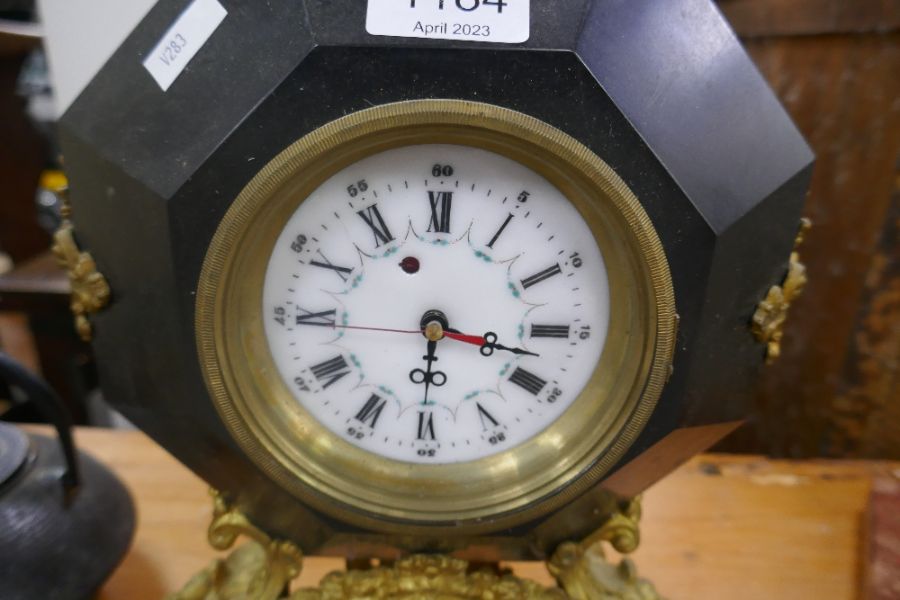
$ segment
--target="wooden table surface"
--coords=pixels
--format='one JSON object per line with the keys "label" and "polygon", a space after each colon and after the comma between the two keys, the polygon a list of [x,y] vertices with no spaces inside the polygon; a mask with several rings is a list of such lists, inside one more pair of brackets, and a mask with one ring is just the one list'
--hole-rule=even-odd
{"label": "wooden table surface", "polygon": [[[771,461],[756,457],[702,454],[645,493],[641,548],[633,555],[641,574],[650,578],[668,599],[860,599],[859,587],[864,572],[863,527],[873,477],[900,479],[900,463],[829,461]],[[81,447],[113,468],[131,489],[137,506],[138,524],[133,547],[100,594],[100,600],[155,600],[176,589],[217,555],[207,544],[205,534],[212,509],[206,485],[142,433],[83,428],[75,436]],[[325,572],[343,567],[340,559],[306,558],[300,584],[313,586]],[[550,581],[541,564],[517,562],[514,566],[519,574]]]}
{"label": "wooden table surface", "polygon": [[51,252],[47,251],[23,262],[10,271],[0,275],[0,310],[16,310],[36,312],[43,310],[57,311],[61,308],[67,309],[70,301],[71,287],[65,270],[59,265]]}

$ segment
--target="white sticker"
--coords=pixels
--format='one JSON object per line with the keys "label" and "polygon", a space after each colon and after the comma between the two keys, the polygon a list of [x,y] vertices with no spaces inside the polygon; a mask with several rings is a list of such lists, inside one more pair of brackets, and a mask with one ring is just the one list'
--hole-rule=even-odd
{"label": "white sticker", "polygon": [[161,38],[157,44],[144,59],[143,65],[154,78],[162,90],[166,91],[212,34],[228,13],[217,0],[193,0]]}
{"label": "white sticker", "polygon": [[530,0],[368,0],[366,27],[368,34],[418,38],[445,39],[486,42],[517,43],[526,41],[530,34]]}

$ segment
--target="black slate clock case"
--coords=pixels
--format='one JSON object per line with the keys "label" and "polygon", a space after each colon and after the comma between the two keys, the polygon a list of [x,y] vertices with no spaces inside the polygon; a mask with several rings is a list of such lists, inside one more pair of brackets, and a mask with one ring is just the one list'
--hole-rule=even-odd
{"label": "black slate clock case", "polygon": [[[168,90],[163,92],[140,63],[188,3],[183,0],[161,0],[135,29],[60,120],[78,241],[93,255],[112,288],[112,304],[94,317],[94,340],[105,396],[116,408],[217,489],[235,493],[239,505],[270,533],[294,539],[300,530],[317,541],[303,550],[314,552],[347,527],[303,507],[258,471],[227,434],[206,390],[198,362],[194,326],[195,291],[205,251],[226,209],[255,173],[285,147],[321,125],[352,112],[385,103],[424,98],[464,99],[504,106],[541,119],[579,140],[606,161],[640,199],[663,243],[672,274],[680,323],[673,373],[647,427],[614,471],[629,471],[625,493],[637,493],[663,475],[667,467],[640,458],[654,445],[671,466],[712,443],[743,416],[765,349],[749,334],[749,319],[758,301],[784,275],[811,170],[812,154],[714,6],[706,0],[562,0],[531,3],[531,37],[523,44],[496,44],[372,36],[365,31],[366,2],[356,0],[273,2],[220,1],[229,14]],[[522,557],[542,551],[523,549]]]}

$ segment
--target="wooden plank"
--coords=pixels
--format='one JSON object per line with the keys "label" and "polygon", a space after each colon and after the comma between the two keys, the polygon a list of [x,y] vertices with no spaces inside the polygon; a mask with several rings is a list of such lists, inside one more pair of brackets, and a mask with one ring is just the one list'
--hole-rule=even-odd
{"label": "wooden plank", "polygon": [[862,298],[842,377],[842,384],[834,403],[835,415],[831,444],[848,456],[867,457],[900,457],[900,169],[898,167],[892,204],[887,215],[880,241],[873,255],[865,280]]}
{"label": "wooden plank", "polygon": [[[859,550],[860,530],[873,476],[900,479],[900,463],[768,461],[757,457],[706,455],[694,459],[646,493],[641,547],[634,556],[641,573],[651,578],[667,598],[791,599],[810,598],[855,599],[861,562]],[[175,589],[216,556],[204,539],[212,507],[204,484],[141,433],[80,429],[75,438],[90,453],[111,466],[130,487],[137,503],[139,524],[132,550],[101,592],[101,600],[154,600]],[[342,565],[339,559],[307,558],[299,584],[313,586],[323,574]],[[544,566],[536,563],[513,563],[518,572],[550,582]]]}
{"label": "wooden plank", "polygon": [[658,585],[659,590],[668,598],[727,598],[731,600],[806,598],[857,599],[858,575],[861,565],[858,542],[872,475],[887,466],[823,462],[769,461],[760,458],[708,455],[697,458],[650,490],[646,495],[642,544],[634,556],[640,570]]}
{"label": "wooden plank", "polygon": [[900,595],[900,481],[896,478],[887,478],[879,477],[874,480],[868,517],[866,521],[867,529],[866,548],[867,568],[863,596],[864,600],[896,600]]}
{"label": "wooden plank", "polygon": [[0,310],[22,311],[33,314],[38,313],[63,314],[68,311],[71,289],[67,275],[50,251],[45,251],[16,265],[12,270],[0,275]]}
{"label": "wooden plank", "polygon": [[[814,222],[800,253],[810,279],[803,296],[793,304],[786,326],[781,359],[762,373],[755,425],[734,437],[728,447],[741,451],[755,450],[778,456],[842,455],[853,448],[846,443],[840,422],[846,414],[846,396],[850,382],[847,361],[854,360],[849,350],[858,333],[861,300],[865,298],[875,255],[896,263],[899,257],[879,251],[895,184],[895,163],[900,153],[900,32],[887,35],[842,35],[749,40],[746,48],[818,156],[805,212]],[[874,385],[856,394],[852,402],[861,404],[862,413],[871,417],[869,407],[896,401]],[[859,366],[875,378],[871,362]],[[888,362],[879,368],[897,369]],[[853,444],[862,439],[857,431]]]}
{"label": "wooden plank", "polygon": [[900,0],[855,0],[851,2],[844,0],[719,0],[719,7],[737,34],[742,37],[765,37],[846,33],[890,32],[900,29]]}
{"label": "wooden plank", "polygon": [[71,287],[66,272],[58,263],[55,257],[49,250],[34,257],[21,262],[11,270],[0,275],[0,294],[16,293],[49,294],[61,296],[67,301],[71,292]]}

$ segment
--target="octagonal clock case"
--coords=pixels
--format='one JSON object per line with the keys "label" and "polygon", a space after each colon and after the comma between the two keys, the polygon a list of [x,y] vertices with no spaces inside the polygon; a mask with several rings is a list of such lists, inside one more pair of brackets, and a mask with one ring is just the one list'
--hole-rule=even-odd
{"label": "octagonal clock case", "polygon": [[90,318],[103,388],[109,402],[226,497],[268,534],[296,542],[304,552],[394,557],[397,552],[439,550],[486,559],[545,557],[562,540],[582,537],[600,525],[594,510],[603,495],[633,496],[737,426],[766,351],[750,332],[750,317],[767,290],[783,279],[809,177],[812,155],[714,8],[709,3],[564,1],[552,10],[531,5],[526,41],[443,40],[368,33],[364,2],[295,3],[283,6],[222,2],[227,15],[165,91],[141,63],[185,7],[185,2],[162,0],[150,11],[65,114],[61,123],[76,234],[112,287],[112,302]]}

